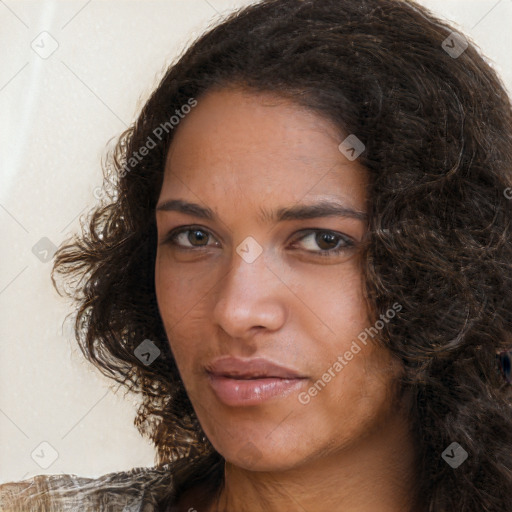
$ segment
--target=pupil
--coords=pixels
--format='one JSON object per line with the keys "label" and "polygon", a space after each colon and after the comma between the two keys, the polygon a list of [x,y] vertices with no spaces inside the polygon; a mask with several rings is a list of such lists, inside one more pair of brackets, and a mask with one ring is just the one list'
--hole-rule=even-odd
{"label": "pupil", "polygon": [[[336,237],[336,235],[328,233],[321,233],[317,234],[317,244],[323,249],[330,249],[336,246],[337,242]],[[325,246],[325,242],[327,242],[327,246]]]}
{"label": "pupil", "polygon": [[[204,242],[206,243],[207,239],[207,235],[202,232],[203,231],[197,230],[193,230],[192,232],[191,230],[189,237],[189,242],[194,243],[194,240],[191,239],[191,237],[195,237],[196,239],[195,241]],[[201,245],[205,245],[202,243],[198,244]]]}

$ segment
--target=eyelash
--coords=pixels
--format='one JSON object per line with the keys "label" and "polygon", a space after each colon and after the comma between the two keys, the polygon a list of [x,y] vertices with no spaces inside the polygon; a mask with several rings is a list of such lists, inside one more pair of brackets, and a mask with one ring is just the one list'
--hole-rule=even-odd
{"label": "eyelash", "polygon": [[[333,235],[338,238],[338,243],[342,242],[342,245],[333,249],[314,251],[305,251],[322,257],[332,257],[352,248],[355,246],[354,241],[352,240],[346,235],[334,231],[322,229],[307,229],[300,232],[304,234],[293,242],[300,241],[313,234],[320,233],[327,233]],[[189,251],[193,251],[200,250],[204,248],[208,248],[208,246],[195,246],[187,247],[181,246],[175,241],[179,235],[192,231],[199,231],[205,233],[210,237],[214,237],[209,231],[198,226],[184,226],[186,227],[177,228],[170,232],[163,241],[162,244],[171,244],[180,250]]]}

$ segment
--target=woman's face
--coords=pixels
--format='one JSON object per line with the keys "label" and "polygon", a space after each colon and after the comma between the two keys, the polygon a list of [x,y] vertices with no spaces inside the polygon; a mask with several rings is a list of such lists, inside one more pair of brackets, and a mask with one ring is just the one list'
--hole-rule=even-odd
{"label": "woman's face", "polygon": [[[289,102],[267,94],[223,90],[207,93],[179,124],[167,158],[165,175],[157,207],[158,243],[155,280],[159,309],[181,377],[202,427],[215,449],[234,465],[261,470],[289,469],[364,442],[367,434],[390,420],[391,383],[399,369],[386,350],[375,347],[365,328],[371,327],[363,294],[361,264],[358,249],[366,229],[365,212],[367,174],[357,160],[350,161],[338,148],[343,139],[328,120]],[[208,370],[213,360],[229,355],[244,360],[263,358],[295,371],[301,378],[287,381],[281,379],[254,380],[217,377],[213,380]],[[331,205],[331,215],[322,207],[313,210],[313,205]],[[283,390],[273,396],[267,389]],[[184,203],[197,205],[185,209]]]}

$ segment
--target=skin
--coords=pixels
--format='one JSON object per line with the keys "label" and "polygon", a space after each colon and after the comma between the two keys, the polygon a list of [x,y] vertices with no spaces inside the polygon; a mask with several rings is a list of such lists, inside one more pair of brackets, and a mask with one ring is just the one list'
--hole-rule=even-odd
{"label": "skin", "polygon": [[[265,357],[296,370],[308,377],[299,391],[307,391],[350,348],[354,339],[371,324],[364,295],[359,247],[367,229],[366,221],[345,216],[328,216],[301,220],[263,221],[259,212],[331,199],[364,214],[367,202],[367,172],[356,160],[350,161],[337,149],[344,137],[332,123],[319,115],[276,96],[230,88],[206,92],[177,128],[167,158],[164,180],[157,207],[169,199],[180,199],[210,208],[217,216],[211,220],[175,211],[156,211],[158,242],[155,270],[155,283],[159,309],[180,374],[204,432],[218,452],[226,459],[225,482],[218,499],[206,499],[198,488],[183,498],[179,509],[268,512],[288,510],[362,512],[410,512],[414,486],[414,443],[400,402],[393,400],[393,382],[402,370],[400,364],[374,343],[365,344],[308,404],[300,403],[297,391],[252,406],[230,407],[219,400],[209,385],[203,366],[218,356]],[[250,264],[235,251],[247,236],[253,237],[264,251]],[[305,229],[348,235],[354,246],[345,246],[341,237],[328,244]],[[173,245],[164,238],[177,227],[185,229]],[[342,246],[340,254],[322,256],[318,253]]]}

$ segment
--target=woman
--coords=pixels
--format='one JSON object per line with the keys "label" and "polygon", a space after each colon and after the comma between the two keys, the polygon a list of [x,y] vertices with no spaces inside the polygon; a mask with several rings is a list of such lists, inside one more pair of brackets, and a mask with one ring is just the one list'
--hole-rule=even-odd
{"label": "woman", "polygon": [[198,39],[167,72],[132,127],[120,136],[105,184],[112,200],[95,211],[82,237],[58,249],[53,270],[69,279],[84,277],[70,294],[79,304],[75,333],[85,356],[105,374],[144,398],[135,425],[156,444],[157,466],[85,480],[74,476],[40,477],[0,487],[2,510],[31,509],[45,502],[46,509],[260,512],[277,510],[415,512],[512,510],[512,412],[507,351],[512,346],[511,205],[507,192],[512,185],[512,107],[502,83],[472,44],[420,5],[395,0],[266,0],[233,14]]}

